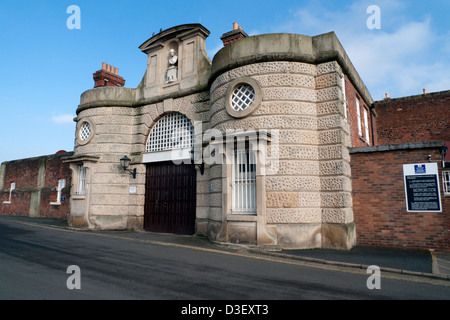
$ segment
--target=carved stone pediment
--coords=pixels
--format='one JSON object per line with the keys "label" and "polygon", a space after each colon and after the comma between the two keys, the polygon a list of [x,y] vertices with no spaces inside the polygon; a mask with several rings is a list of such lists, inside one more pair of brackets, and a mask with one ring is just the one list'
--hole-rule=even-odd
{"label": "carved stone pediment", "polygon": [[161,96],[166,96],[174,93],[187,92],[201,88],[206,88],[209,80],[211,65],[211,61],[207,55],[205,41],[211,32],[199,24],[187,24],[174,27],[163,31],[153,36],[142,44],[139,48],[148,56],[147,71],[138,89],[138,98],[143,99],[151,99]]}

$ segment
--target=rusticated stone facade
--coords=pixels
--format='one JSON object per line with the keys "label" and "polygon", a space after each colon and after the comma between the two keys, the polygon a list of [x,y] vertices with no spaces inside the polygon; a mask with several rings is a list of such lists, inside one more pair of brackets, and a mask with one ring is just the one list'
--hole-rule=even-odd
{"label": "rusticated stone facade", "polygon": [[[349,249],[356,243],[351,194],[352,190],[348,147],[352,147],[351,124],[345,113],[345,87],[351,82],[350,90],[356,91],[364,106],[370,106],[373,101],[334,33],[312,37],[290,34],[276,34],[247,37],[226,45],[211,61],[206,55],[205,40],[209,33],[202,25],[195,24],[179,26],[163,31],[143,43],[140,48],[148,57],[147,71],[140,85],[135,89],[106,87],[85,91],[77,111],[77,129],[74,155],[65,159],[72,169],[72,186],[70,226],[97,229],[143,229],[152,213],[154,202],[150,190],[154,177],[148,175],[149,166],[169,160],[166,152],[148,150],[154,128],[169,115],[182,115],[193,125],[194,142],[190,145],[202,158],[196,162],[195,232],[206,235],[213,241],[257,244],[287,248],[332,248]],[[233,160],[237,155],[231,145],[239,145],[240,141],[258,160],[253,168],[250,162],[237,165]],[[253,191],[236,193],[239,173],[248,176]],[[135,178],[122,168],[119,161],[126,154],[131,160],[130,168],[137,170]],[[251,210],[238,212],[236,197],[248,197],[240,201],[251,203]],[[185,152],[176,159],[191,163],[190,149]],[[232,97],[247,95],[248,101],[236,102]],[[175,54],[178,60],[168,60]]]}

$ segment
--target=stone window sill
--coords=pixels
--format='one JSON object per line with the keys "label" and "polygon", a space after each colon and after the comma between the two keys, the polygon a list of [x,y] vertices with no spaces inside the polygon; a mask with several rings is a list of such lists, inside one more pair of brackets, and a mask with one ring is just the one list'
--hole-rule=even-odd
{"label": "stone window sill", "polygon": [[227,221],[257,221],[257,217],[256,213],[254,214],[239,214],[233,213],[235,214],[228,214],[227,217]]}

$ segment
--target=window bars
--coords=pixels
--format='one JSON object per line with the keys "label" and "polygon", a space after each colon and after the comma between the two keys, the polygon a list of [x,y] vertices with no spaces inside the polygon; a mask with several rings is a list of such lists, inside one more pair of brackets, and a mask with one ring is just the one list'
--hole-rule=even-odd
{"label": "window bars", "polygon": [[444,195],[450,195],[450,171],[443,171],[442,173],[442,177],[443,187]]}
{"label": "window bars", "polygon": [[231,97],[231,104],[232,108],[236,111],[240,111],[244,110],[250,106],[253,102],[255,98],[255,92],[253,87],[247,84],[242,84],[233,90]]}
{"label": "window bars", "polygon": [[193,143],[193,126],[190,121],[184,114],[173,113],[165,116],[158,121],[152,128],[149,135],[146,146],[146,152],[152,152],[186,148],[192,147]]}
{"label": "window bars", "polygon": [[232,194],[233,195],[232,202],[232,212],[238,214],[256,214],[256,156],[255,152],[247,150],[239,150],[234,153],[233,171],[232,182],[233,180],[232,189],[233,187]]}
{"label": "window bars", "polygon": [[86,169],[83,165],[79,165],[78,176],[77,195],[85,196],[84,195],[86,194]]}
{"label": "window bars", "polygon": [[82,141],[86,141],[89,137],[91,133],[91,128],[89,123],[88,122],[84,122],[81,127],[79,132],[79,136],[81,140]]}

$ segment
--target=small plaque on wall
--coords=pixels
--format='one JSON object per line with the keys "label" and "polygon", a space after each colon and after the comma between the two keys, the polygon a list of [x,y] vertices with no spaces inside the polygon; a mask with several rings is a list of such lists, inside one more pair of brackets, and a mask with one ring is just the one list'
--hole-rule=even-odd
{"label": "small plaque on wall", "polygon": [[403,165],[404,180],[407,212],[442,212],[438,174],[438,168],[436,163],[428,163],[424,164],[409,164]]}
{"label": "small plaque on wall", "polygon": [[130,186],[129,193],[132,194],[136,194],[137,192],[137,187],[135,186]]}

